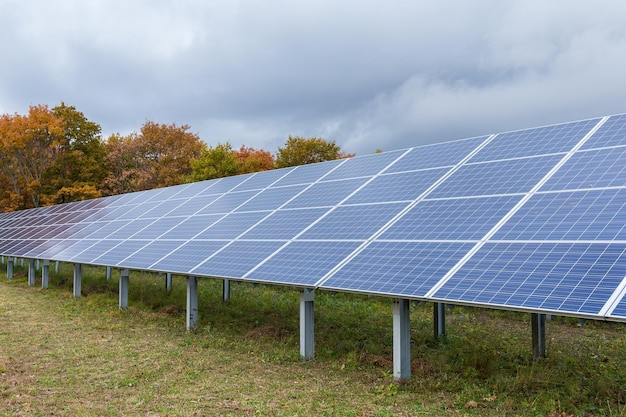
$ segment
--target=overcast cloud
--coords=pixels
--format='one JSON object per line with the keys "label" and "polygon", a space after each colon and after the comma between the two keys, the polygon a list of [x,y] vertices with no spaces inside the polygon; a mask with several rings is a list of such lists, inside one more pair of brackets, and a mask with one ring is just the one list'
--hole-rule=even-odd
{"label": "overcast cloud", "polygon": [[289,135],[318,136],[338,142],[346,152],[369,153],[379,148],[385,150],[626,112],[626,1],[603,1],[495,0],[361,1],[227,0],[99,0],[0,0],[0,38],[3,48],[0,70],[0,113],[27,113],[29,105],[46,104],[52,107],[63,101],[102,126],[104,138],[113,133],[137,132],[147,119],[160,123],[188,124],[207,144],[229,141],[236,147],[243,144],[275,152]]}

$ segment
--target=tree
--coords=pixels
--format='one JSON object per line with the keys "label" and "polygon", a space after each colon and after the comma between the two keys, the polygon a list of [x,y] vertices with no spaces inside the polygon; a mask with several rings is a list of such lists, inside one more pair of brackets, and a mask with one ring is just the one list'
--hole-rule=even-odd
{"label": "tree", "polygon": [[63,128],[63,139],[61,143],[61,150],[57,158],[50,168],[45,172],[45,197],[49,203],[62,203],[90,198],[99,197],[100,193],[97,188],[107,175],[104,163],[104,159],[106,151],[101,136],[101,129],[98,124],[90,121],[73,106],[62,104],[52,109],[53,114],[62,120]]}
{"label": "tree", "polygon": [[191,173],[187,179],[191,182],[225,177],[238,174],[239,164],[236,156],[233,151],[230,143],[228,142],[223,144],[219,143],[214,147],[210,147],[203,150],[199,158],[191,161]]}
{"label": "tree", "polygon": [[197,159],[206,147],[197,134],[189,132],[190,127],[186,125],[178,126],[174,123],[167,125],[148,121],[142,126],[140,134],[136,139],[142,167],[148,175],[145,183],[141,184],[141,189],[149,189],[174,185],[182,183],[186,177],[192,173],[191,160]]}
{"label": "tree", "polygon": [[340,146],[333,141],[328,141],[318,137],[309,138],[295,137],[289,136],[283,148],[278,148],[276,159],[276,167],[281,168],[320,162],[338,159],[353,156],[343,153]]}
{"label": "tree", "polygon": [[105,164],[109,174],[102,182],[101,188],[103,193],[109,195],[151,189],[179,184],[185,181],[192,173],[191,161],[199,158],[206,147],[196,134],[188,132],[189,126],[185,125],[179,126],[175,124],[165,125],[148,121],[142,126],[140,134],[132,133],[128,136],[112,135],[105,145],[106,151]]}
{"label": "tree", "polygon": [[257,172],[273,169],[276,164],[272,155],[269,151],[261,150],[257,150],[253,148],[242,145],[240,149],[232,151],[237,161],[238,167],[238,174]]}
{"label": "tree", "polygon": [[42,201],[43,182],[45,173],[54,163],[64,146],[63,127],[62,119],[58,117],[44,105],[30,106],[28,115],[2,115],[2,126],[1,146],[2,160],[0,160],[1,170],[9,180],[12,186],[12,198],[23,198],[18,208],[39,207]]}

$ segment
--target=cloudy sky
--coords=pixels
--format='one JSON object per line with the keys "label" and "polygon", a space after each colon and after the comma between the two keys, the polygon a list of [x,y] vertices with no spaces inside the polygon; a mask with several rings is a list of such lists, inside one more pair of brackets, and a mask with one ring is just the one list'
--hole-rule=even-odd
{"label": "cloudy sky", "polygon": [[104,137],[116,132],[126,134],[138,130],[147,119],[160,123],[188,124],[207,144],[230,141],[236,148],[243,144],[274,152],[289,136],[320,137],[336,141],[345,151],[363,154],[485,134],[626,112],[626,3],[622,0],[581,1],[517,0],[391,0],[383,1],[355,0],[0,0],[0,40],[3,46],[0,64],[0,113],[26,113],[31,104],[72,105],[102,127]]}

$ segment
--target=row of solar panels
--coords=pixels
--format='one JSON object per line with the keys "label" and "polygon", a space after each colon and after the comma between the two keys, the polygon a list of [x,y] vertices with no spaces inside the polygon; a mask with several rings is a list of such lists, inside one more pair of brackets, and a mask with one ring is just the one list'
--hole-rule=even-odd
{"label": "row of solar panels", "polygon": [[0,214],[0,254],[12,256],[246,280],[513,309],[518,309],[626,321],[626,132],[626,115],[614,116],[321,163],[30,210]]}

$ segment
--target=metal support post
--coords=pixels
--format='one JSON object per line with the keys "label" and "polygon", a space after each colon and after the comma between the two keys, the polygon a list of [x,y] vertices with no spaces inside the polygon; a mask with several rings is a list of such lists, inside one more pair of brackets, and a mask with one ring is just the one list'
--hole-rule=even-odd
{"label": "metal support post", "polygon": [[533,359],[536,360],[541,359],[546,357],[546,314],[533,313],[531,314],[532,334],[532,339]]}
{"label": "metal support post", "polygon": [[230,300],[230,280],[226,279],[224,279],[223,282],[223,302],[229,302]]}
{"label": "metal support post", "polygon": [[170,272],[166,273],[165,286],[167,292],[168,290],[168,292],[172,290],[172,273],[168,273]]}
{"label": "metal support post", "polygon": [[24,267],[24,258],[20,258],[20,266],[23,267]]}
{"label": "metal support post", "polygon": [[59,273],[59,261],[57,261],[59,260],[55,261],[55,273]]}
{"label": "metal support post", "polygon": [[48,288],[49,284],[49,260],[43,260],[42,265],[42,288]]}
{"label": "metal support post", "polygon": [[30,286],[34,286],[35,284],[35,279],[36,269],[35,259],[29,259],[28,266],[28,285]]}
{"label": "metal support post", "polygon": [[303,288],[300,293],[300,355],[302,360],[311,360],[314,356],[314,302],[315,290],[311,288]]}
{"label": "metal support post", "polygon": [[119,288],[119,309],[128,309],[128,302],[129,280],[129,269],[123,269],[120,271]]}
{"label": "metal support post", "polygon": [[112,275],[112,268],[109,266],[107,266],[106,269],[106,280],[109,281],[111,279]]}
{"label": "metal support post", "polygon": [[74,264],[73,287],[73,295],[77,298],[81,296],[82,288],[82,264]]}
{"label": "metal support post", "polygon": [[393,368],[394,380],[399,382],[409,380],[411,372],[410,349],[410,305],[409,300],[403,299],[393,299]]}
{"label": "metal support post", "polygon": [[196,328],[198,324],[198,278],[193,276],[188,276],[187,279],[187,328],[188,330]]}
{"label": "metal support post", "polygon": [[446,307],[444,303],[434,303],[434,336],[435,340],[446,336],[445,311]]}
{"label": "metal support post", "polygon": [[12,279],[13,277],[13,271],[14,261],[12,258],[8,258],[7,261],[7,277],[8,279]]}
{"label": "metal support post", "polygon": [[38,259],[36,259],[36,270],[39,270],[40,268],[40,260]]}

